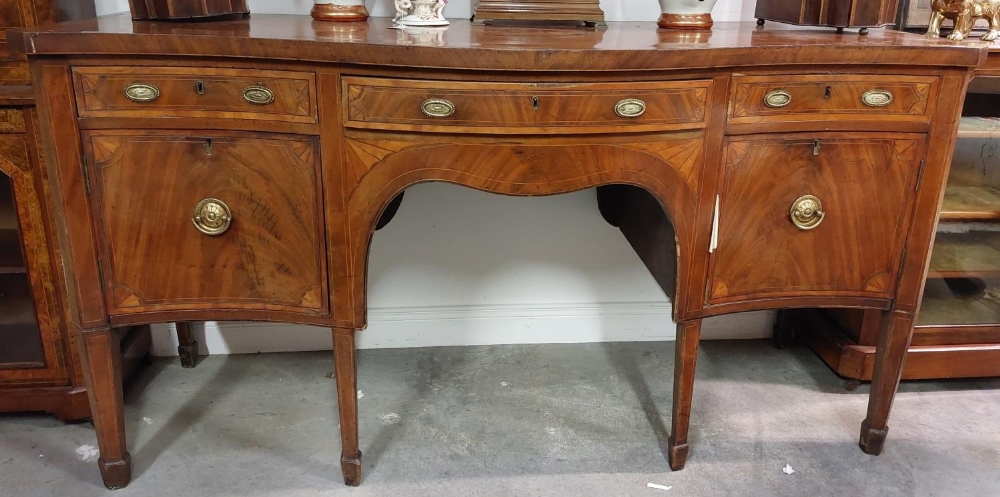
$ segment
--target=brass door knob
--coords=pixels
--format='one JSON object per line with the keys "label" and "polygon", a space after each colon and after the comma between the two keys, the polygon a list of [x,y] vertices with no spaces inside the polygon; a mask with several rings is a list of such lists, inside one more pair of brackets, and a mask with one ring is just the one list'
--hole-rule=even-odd
{"label": "brass door knob", "polygon": [[202,233],[211,236],[215,236],[223,234],[230,227],[232,220],[232,215],[230,210],[226,204],[220,200],[213,198],[207,198],[200,201],[195,207],[192,221],[196,228]]}
{"label": "brass door knob", "polygon": [[243,90],[242,95],[247,102],[254,105],[267,105],[275,101],[275,93],[266,87],[254,85],[256,86],[250,86]]}
{"label": "brass door knob", "polygon": [[152,102],[158,99],[160,95],[160,91],[155,85],[144,83],[132,83],[124,88],[124,94],[131,101],[139,103],[145,103]]}
{"label": "brass door knob", "polygon": [[642,115],[646,110],[646,105],[643,100],[632,98],[627,98],[618,102],[615,107],[615,112],[619,117],[626,118],[636,118]]}
{"label": "brass door knob", "polygon": [[426,116],[436,118],[446,118],[452,116],[456,111],[456,105],[449,100],[437,98],[432,98],[424,101],[421,105],[421,110]]}
{"label": "brass door knob", "polygon": [[790,216],[791,220],[796,227],[802,230],[810,230],[819,226],[825,218],[825,213],[822,209],[822,204],[817,197],[810,195],[804,195],[795,200],[792,205],[790,211]]}
{"label": "brass door knob", "polygon": [[864,104],[870,107],[883,107],[889,105],[893,100],[893,96],[891,92],[881,89],[873,89],[867,91],[862,94],[861,99]]}
{"label": "brass door knob", "polygon": [[767,93],[766,93],[763,100],[765,105],[770,108],[780,108],[788,105],[791,101],[792,97],[787,91],[781,90],[773,90]]}

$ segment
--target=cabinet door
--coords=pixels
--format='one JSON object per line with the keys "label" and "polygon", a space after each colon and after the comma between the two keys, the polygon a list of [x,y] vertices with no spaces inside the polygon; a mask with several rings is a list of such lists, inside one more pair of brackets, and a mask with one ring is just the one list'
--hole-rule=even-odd
{"label": "cabinet door", "polygon": [[85,146],[96,173],[92,179],[97,199],[99,228],[105,247],[104,277],[108,310],[111,315],[162,311],[234,309],[289,312],[328,315],[329,303],[326,272],[317,137],[197,131],[185,132],[110,131],[86,133]]}
{"label": "cabinet door", "polygon": [[[62,334],[62,321],[57,300],[55,271],[49,251],[49,241],[46,235],[43,208],[36,188],[35,167],[25,135],[4,133],[12,131],[23,131],[24,120],[7,120],[7,125],[0,132],[0,385],[32,384],[41,385],[60,385],[69,382],[63,355],[65,345]],[[10,115],[20,115],[20,110],[4,109]]]}
{"label": "cabinet door", "polygon": [[720,194],[717,244],[713,253],[708,303],[713,304],[761,298],[776,298],[805,293],[813,295],[889,299],[893,293],[923,151],[923,139],[921,135],[825,134],[775,137],[741,137],[727,139],[724,181]]}

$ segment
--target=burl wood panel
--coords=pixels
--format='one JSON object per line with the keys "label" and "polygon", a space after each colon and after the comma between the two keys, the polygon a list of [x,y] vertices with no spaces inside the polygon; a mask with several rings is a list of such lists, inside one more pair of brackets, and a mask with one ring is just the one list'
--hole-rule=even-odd
{"label": "burl wood panel", "polygon": [[[730,105],[729,124],[742,124],[774,121],[887,120],[927,123],[933,110],[929,104],[931,93],[938,78],[900,75],[887,76],[873,75],[782,75],[778,76],[736,76],[733,82],[734,89]],[[892,101],[887,105],[876,108],[862,103],[862,95],[869,90],[884,90],[892,93]],[[774,90],[783,90],[791,96],[790,102],[782,107],[767,107],[764,96]]]}
{"label": "burl wood panel", "polygon": [[[707,97],[712,84],[711,80],[645,83],[544,83],[433,82],[395,79],[344,77],[344,120],[347,127],[393,130],[430,131],[447,127],[450,132],[524,133],[536,131],[550,133],[657,131],[701,128],[705,126]],[[429,117],[420,109],[423,102],[433,98],[449,100],[455,107],[455,113],[448,117]],[[616,104],[631,97],[645,102],[645,113],[633,119],[616,115]]]}
{"label": "burl wood panel", "polygon": [[[78,67],[73,70],[80,117],[179,117],[272,120],[302,123],[317,123],[315,76],[311,73],[289,71],[266,71],[208,68],[128,67]],[[151,102],[135,102],[126,97],[124,88],[133,83],[151,84],[160,90],[160,97]],[[244,90],[253,86],[262,86],[274,92],[274,102],[265,105],[253,104],[243,98]]]}
{"label": "burl wood panel", "polygon": [[[321,187],[318,180],[318,139],[310,137],[212,132],[121,132],[86,132],[85,147],[94,167],[92,183],[99,201],[96,207],[106,248],[104,272],[107,304],[111,313],[138,313],[173,309],[226,308],[294,311],[319,315],[328,313]],[[231,208],[233,221],[227,232],[210,237],[198,231],[192,221],[196,204],[204,198],[218,198]]]}
{"label": "burl wood panel", "polygon": [[[816,133],[812,135],[727,139],[724,182],[720,195],[719,247],[714,252],[709,298],[710,304],[738,299],[791,295],[805,290],[813,294],[884,298],[891,298],[899,265],[898,249],[906,235],[913,192],[923,152],[922,136],[830,135]],[[788,214],[793,203],[804,194],[818,197],[826,214],[821,224],[812,230],[801,230],[792,223]]]}

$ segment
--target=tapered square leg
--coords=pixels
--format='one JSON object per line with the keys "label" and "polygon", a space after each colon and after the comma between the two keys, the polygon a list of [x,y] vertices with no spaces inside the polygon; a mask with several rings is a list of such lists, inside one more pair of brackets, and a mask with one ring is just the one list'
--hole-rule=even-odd
{"label": "tapered square leg", "polygon": [[912,336],[914,320],[913,314],[897,311],[889,311],[882,316],[882,329],[878,342],[868,406],[867,416],[861,427],[859,446],[867,454],[878,455],[882,452],[888,429],[887,423],[896,391],[898,387]]}
{"label": "tapered square leg", "polygon": [[105,486],[110,489],[122,488],[128,485],[131,479],[131,456],[127,451],[125,435],[121,364],[120,340],[116,333],[109,329],[82,332],[81,345],[81,356],[84,372],[100,454],[98,463]]}
{"label": "tapered square leg", "polygon": [[345,485],[356,486],[361,483],[361,454],[358,441],[358,412],[355,351],[355,330],[333,329],[334,353],[339,412],[340,416],[340,429],[342,441],[341,463]]}
{"label": "tapered square leg", "polygon": [[178,353],[182,368],[195,368],[199,355],[199,343],[195,340],[192,332],[190,323],[184,322],[178,322],[176,326],[178,341]]}
{"label": "tapered square leg", "polygon": [[673,471],[684,469],[689,451],[688,436],[691,406],[695,376],[698,347],[700,338],[701,319],[681,323],[677,324],[677,337],[675,347],[675,362],[673,395],[671,436],[668,441],[668,451],[669,465]]}

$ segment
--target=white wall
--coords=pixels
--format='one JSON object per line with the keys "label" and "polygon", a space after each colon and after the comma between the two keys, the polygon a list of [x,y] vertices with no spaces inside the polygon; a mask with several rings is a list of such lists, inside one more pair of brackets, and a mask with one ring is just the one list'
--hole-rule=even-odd
{"label": "white wall", "polygon": [[[369,327],[358,336],[360,348],[519,343],[673,340],[674,334],[669,302],[619,232],[605,223],[598,213],[593,190],[542,198],[509,198],[449,185],[429,184],[409,188],[399,214],[389,226],[376,234],[372,247],[369,280]],[[330,349],[330,332],[321,328],[263,323],[209,323],[195,328],[203,350],[214,354]],[[773,313],[750,313],[708,320],[703,335],[707,338],[748,338],[769,336]],[[660,13],[656,0],[605,0],[601,2],[608,20],[655,20]],[[250,0],[252,13],[308,14],[313,0]],[[753,0],[720,0],[712,14],[717,22],[752,19]],[[154,354],[175,355],[177,342],[169,325],[154,326]],[[451,0],[444,13],[450,18],[470,18],[472,0]],[[127,0],[98,0],[99,14],[128,11]],[[391,15],[391,0],[367,1],[373,16]]]}

